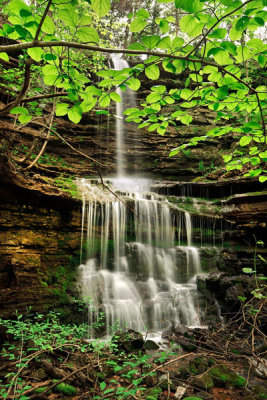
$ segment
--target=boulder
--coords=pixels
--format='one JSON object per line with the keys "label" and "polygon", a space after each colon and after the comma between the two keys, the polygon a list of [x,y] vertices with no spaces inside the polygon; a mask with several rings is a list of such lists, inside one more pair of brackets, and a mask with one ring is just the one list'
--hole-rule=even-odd
{"label": "boulder", "polygon": [[122,351],[128,353],[138,352],[139,351],[144,349],[144,345],[145,343],[142,334],[131,329],[130,329],[126,331],[120,331],[116,332],[114,336],[112,337],[111,341],[114,346],[116,351]]}

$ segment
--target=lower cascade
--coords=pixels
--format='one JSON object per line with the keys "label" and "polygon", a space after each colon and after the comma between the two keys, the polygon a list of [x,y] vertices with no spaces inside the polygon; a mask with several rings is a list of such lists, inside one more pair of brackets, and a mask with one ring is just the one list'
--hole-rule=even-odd
{"label": "lower cascade", "polygon": [[[79,286],[83,299],[88,302],[90,337],[101,336],[110,337],[116,328],[124,327],[157,335],[170,326],[179,324],[191,327],[203,326],[203,321],[196,284],[196,275],[202,272],[198,247],[192,246],[192,226],[190,214],[179,209],[171,204],[165,197],[149,192],[149,182],[140,180],[116,179],[112,182],[112,190],[116,191],[118,198],[109,192],[104,192],[98,187],[85,180],[79,183],[83,196],[82,230],[81,241],[81,264],[79,268]],[[102,321],[102,325],[98,321]]]}

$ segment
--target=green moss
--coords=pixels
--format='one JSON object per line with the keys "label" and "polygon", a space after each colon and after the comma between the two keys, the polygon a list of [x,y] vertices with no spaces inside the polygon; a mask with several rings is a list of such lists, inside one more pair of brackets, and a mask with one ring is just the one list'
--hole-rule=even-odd
{"label": "green moss", "polygon": [[43,387],[37,388],[33,391],[38,394],[41,394],[49,387],[45,386]]}
{"label": "green moss", "polygon": [[146,393],[146,400],[155,400],[153,399],[157,400],[162,391],[163,390],[159,387],[154,387],[156,388],[149,389]]}
{"label": "green moss", "polygon": [[246,379],[241,376],[230,370],[224,365],[220,366],[211,367],[213,368],[210,370],[210,374],[218,383],[219,384],[223,382],[225,383],[229,383],[235,386],[240,387],[244,387],[246,384]]}
{"label": "green moss", "polygon": [[54,179],[54,185],[56,186],[61,190],[67,193],[72,197],[75,198],[80,199],[80,193],[77,187],[74,177],[63,177],[61,176]]}
{"label": "green moss", "polygon": [[203,399],[198,397],[192,396],[184,398],[184,400],[203,400]]}
{"label": "green moss", "polygon": [[56,386],[56,391],[60,392],[66,395],[67,396],[73,396],[77,394],[77,389],[74,387],[70,385],[63,382]]}

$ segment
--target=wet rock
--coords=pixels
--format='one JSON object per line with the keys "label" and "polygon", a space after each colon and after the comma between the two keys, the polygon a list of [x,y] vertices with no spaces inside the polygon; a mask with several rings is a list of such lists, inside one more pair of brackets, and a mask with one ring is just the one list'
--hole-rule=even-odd
{"label": "wet rock", "polygon": [[157,350],[159,349],[159,345],[155,342],[151,340],[147,340],[144,345],[145,350]]}
{"label": "wet rock", "polygon": [[116,332],[114,336],[112,337],[111,341],[115,346],[115,350],[123,351],[127,353],[130,353],[145,349],[144,348],[144,344],[145,344],[142,334],[131,329],[130,329],[126,331],[125,332],[121,331]]}

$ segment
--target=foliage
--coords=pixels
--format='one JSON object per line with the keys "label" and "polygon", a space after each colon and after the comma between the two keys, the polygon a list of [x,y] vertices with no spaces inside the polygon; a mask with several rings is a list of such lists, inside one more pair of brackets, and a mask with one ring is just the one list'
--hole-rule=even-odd
{"label": "foliage", "polygon": [[[90,62],[85,70],[79,62],[80,55],[90,50],[92,59],[101,53],[112,52],[102,40],[99,31],[102,17],[106,18],[111,5],[109,0],[92,0],[85,13],[84,3],[77,0],[39,3],[29,5],[21,0],[12,0],[5,6],[4,11],[8,17],[8,23],[4,24],[0,34],[8,39],[19,40],[18,44],[0,46],[0,57],[7,62],[14,51],[20,51],[21,68],[25,67],[25,81],[30,62],[36,65],[48,93],[54,87],[63,92],[67,101],[57,103],[56,116],[67,116],[75,124],[79,123],[84,112],[107,108],[111,101],[121,101],[114,93],[119,86],[124,91],[127,85],[131,90],[138,90],[140,86],[140,74],[144,72],[147,78],[153,82],[158,80],[162,69],[178,75],[186,73],[187,78],[183,87],[170,89],[163,85],[154,85],[139,108],[126,110],[127,121],[135,121],[139,126],[163,135],[170,126],[188,125],[193,121],[192,110],[199,106],[207,107],[216,113],[216,122],[223,122],[200,137],[196,137],[172,150],[169,156],[174,156],[180,151],[213,137],[219,138],[231,134],[236,144],[234,151],[223,156],[229,170],[246,171],[245,176],[256,177],[263,183],[267,178],[264,164],[267,160],[266,145],[265,109],[266,105],[266,86],[262,84],[258,85],[255,76],[248,74],[252,70],[263,70],[266,65],[267,46],[257,35],[257,31],[263,27],[267,17],[266,0],[231,1],[227,0],[203,1],[197,0],[193,2],[177,0],[172,5],[179,15],[183,15],[179,22],[179,35],[173,35],[170,26],[178,21],[172,17],[158,8],[159,15],[154,19],[159,28],[156,34],[147,32],[146,28],[151,17],[149,7],[135,10],[128,16],[131,21],[129,27],[132,34],[140,33],[136,41],[120,52],[131,56],[146,55],[146,59],[130,68],[120,71],[97,68],[97,74],[102,80],[97,84],[91,79]],[[19,97],[6,108],[17,115],[21,123],[28,123],[32,118],[26,105],[21,106]],[[159,3],[169,3],[169,0],[158,0]]]}

